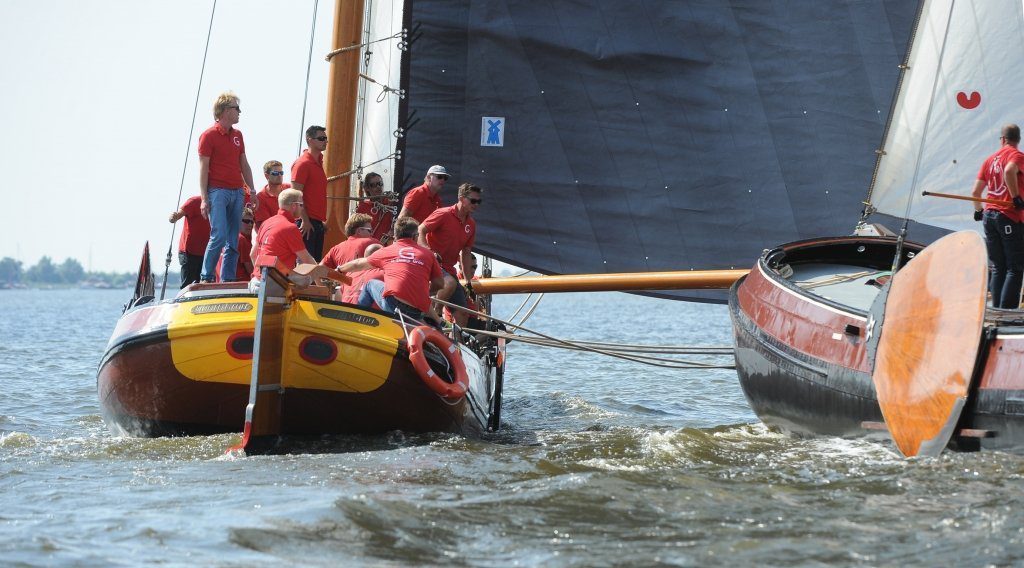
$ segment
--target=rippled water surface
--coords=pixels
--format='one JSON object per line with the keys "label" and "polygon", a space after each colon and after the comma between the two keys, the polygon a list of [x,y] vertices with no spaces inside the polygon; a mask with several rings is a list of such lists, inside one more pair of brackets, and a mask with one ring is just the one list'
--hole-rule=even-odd
{"label": "rippled water surface", "polygon": [[[939,459],[906,461],[880,443],[829,439],[795,439],[763,428],[747,407],[732,370],[682,371],[637,365],[594,355],[513,344],[509,349],[503,431],[486,439],[396,434],[334,441],[334,453],[229,458],[222,453],[238,436],[134,440],[113,436],[100,419],[95,390],[95,369],[128,291],[0,291],[0,293],[0,565],[281,565],[574,565],[1011,565],[1024,563],[1024,459],[1004,453],[944,454]],[[616,294],[548,295],[527,325],[554,336],[599,341],[685,345],[729,345],[731,332],[725,307],[671,302]],[[496,314],[514,311],[521,297],[500,299]]]}

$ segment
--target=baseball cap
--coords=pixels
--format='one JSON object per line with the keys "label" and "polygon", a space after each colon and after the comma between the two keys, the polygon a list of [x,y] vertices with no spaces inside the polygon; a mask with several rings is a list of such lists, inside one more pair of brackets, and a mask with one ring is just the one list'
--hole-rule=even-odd
{"label": "baseball cap", "polygon": [[450,176],[445,167],[440,165],[433,165],[428,169],[427,174],[442,175],[447,177],[451,177]]}

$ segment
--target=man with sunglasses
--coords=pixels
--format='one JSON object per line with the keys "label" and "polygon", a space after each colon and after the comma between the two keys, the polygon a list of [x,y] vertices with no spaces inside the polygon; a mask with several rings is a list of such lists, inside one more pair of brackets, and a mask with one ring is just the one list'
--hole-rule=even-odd
{"label": "man with sunglasses", "polygon": [[283,189],[291,188],[291,184],[283,183],[283,166],[281,162],[276,160],[270,160],[264,164],[263,171],[268,184],[256,195],[258,206],[254,214],[254,230],[258,230],[262,223],[277,214],[278,209],[278,196]]}
{"label": "man with sunglasses", "polygon": [[390,238],[396,207],[392,206],[389,199],[380,197],[383,192],[383,178],[375,172],[368,172],[361,182],[362,195],[368,198],[361,200],[355,212],[372,216],[372,236],[385,245],[390,243]]}
{"label": "man with sunglasses", "polygon": [[296,225],[297,218],[301,216],[304,203],[302,193],[295,189],[286,189],[281,191],[278,199],[279,209],[277,214],[263,223],[253,244],[250,258],[254,267],[249,287],[251,292],[258,293],[262,269],[258,264],[260,256],[275,257],[288,268],[296,266],[297,261],[308,264],[316,263],[305,247],[300,230]]}
{"label": "man with sunglasses", "polygon": [[[371,216],[355,212],[347,221],[345,227],[346,240],[339,243],[330,249],[319,264],[334,269],[352,260],[363,257],[366,249],[373,244],[379,244],[378,240],[372,237]],[[345,285],[341,285],[341,292],[344,293]]]}
{"label": "man with sunglasses", "polygon": [[[253,188],[252,174],[245,153],[244,139],[241,132],[233,127],[240,119],[240,100],[233,92],[221,93],[213,106],[215,124],[202,133],[199,139],[201,213],[210,220],[211,234],[202,265],[201,280],[205,282],[214,282],[214,270],[223,252],[228,266],[234,266],[238,258],[237,239],[245,198],[244,185]],[[234,275],[229,271],[222,280],[230,281]],[[257,202],[253,199],[250,207],[257,208]]]}
{"label": "man with sunglasses", "polygon": [[[466,292],[456,279],[455,263],[459,262],[464,266],[470,264],[472,259],[472,248],[475,242],[476,223],[472,215],[482,202],[482,188],[469,183],[462,183],[458,191],[458,201],[455,205],[438,209],[429,215],[420,227],[419,243],[439,256],[445,282],[441,290],[437,294],[438,299],[447,301],[466,308]],[[469,316],[464,311],[454,310],[455,323],[465,328]]]}
{"label": "man with sunglasses", "polygon": [[427,217],[443,204],[439,194],[449,177],[446,168],[440,165],[434,165],[429,168],[423,184],[407,192],[405,196],[399,217],[411,217],[421,224]]}
{"label": "man with sunglasses", "polygon": [[307,249],[317,262],[322,258],[327,208],[327,179],[323,164],[324,158],[323,154],[328,142],[325,127],[314,125],[306,129],[306,138],[307,148],[291,167],[291,182],[293,188],[302,192],[305,207],[302,212],[299,227]]}

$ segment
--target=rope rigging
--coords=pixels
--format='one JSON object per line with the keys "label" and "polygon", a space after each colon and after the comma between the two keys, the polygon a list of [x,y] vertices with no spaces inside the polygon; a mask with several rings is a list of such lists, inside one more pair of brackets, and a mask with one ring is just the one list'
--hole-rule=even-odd
{"label": "rope rigging", "polygon": [[319,0],[315,0],[314,5],[310,35],[309,53],[307,59],[307,69],[303,102],[303,107],[299,131],[299,137],[296,155],[301,155],[302,151],[303,143],[305,139],[304,133],[308,96],[313,48],[314,46],[317,13]]}
{"label": "rope rigging", "polygon": [[709,356],[732,356],[733,348],[716,346],[710,347],[665,346],[605,343],[568,340],[553,337],[498,318],[435,298],[433,300],[451,310],[459,310],[475,316],[497,322],[515,330],[531,334],[537,337],[518,335],[504,331],[491,331],[471,330],[470,333],[492,336],[539,346],[590,352],[652,366],[676,369],[736,369],[734,364],[710,363],[702,361],[674,359],[644,355],[648,353],[667,354],[679,354]]}
{"label": "rope rigging", "polygon": [[[190,130],[184,158],[180,184],[175,211],[180,209],[184,183],[187,168],[189,152],[194,134],[195,123],[205,70],[217,5],[217,0],[214,0],[212,7],[200,76],[197,88]],[[175,223],[172,227],[169,245],[165,261],[165,271],[161,287],[160,300],[164,300],[171,261],[177,224]]]}

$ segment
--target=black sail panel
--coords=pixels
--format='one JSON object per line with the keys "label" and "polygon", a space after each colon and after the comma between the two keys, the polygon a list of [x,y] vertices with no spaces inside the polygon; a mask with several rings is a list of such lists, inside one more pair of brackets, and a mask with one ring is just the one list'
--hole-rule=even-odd
{"label": "black sail panel", "polygon": [[[899,0],[789,1],[624,2],[603,0],[546,2],[502,0],[459,2],[416,0],[406,4],[412,32],[408,60],[405,154],[400,165],[408,188],[418,184],[430,164],[443,163],[454,176],[442,196],[445,204],[454,203],[458,183],[469,180],[484,187],[484,204],[478,211],[477,249],[485,254],[545,273],[563,273],[748,268],[764,248],[803,238],[849,233],[860,214],[917,9],[916,3]],[[488,145],[487,117],[501,118],[501,147]],[[725,298],[719,292],[683,292],[677,296],[701,301]]]}

